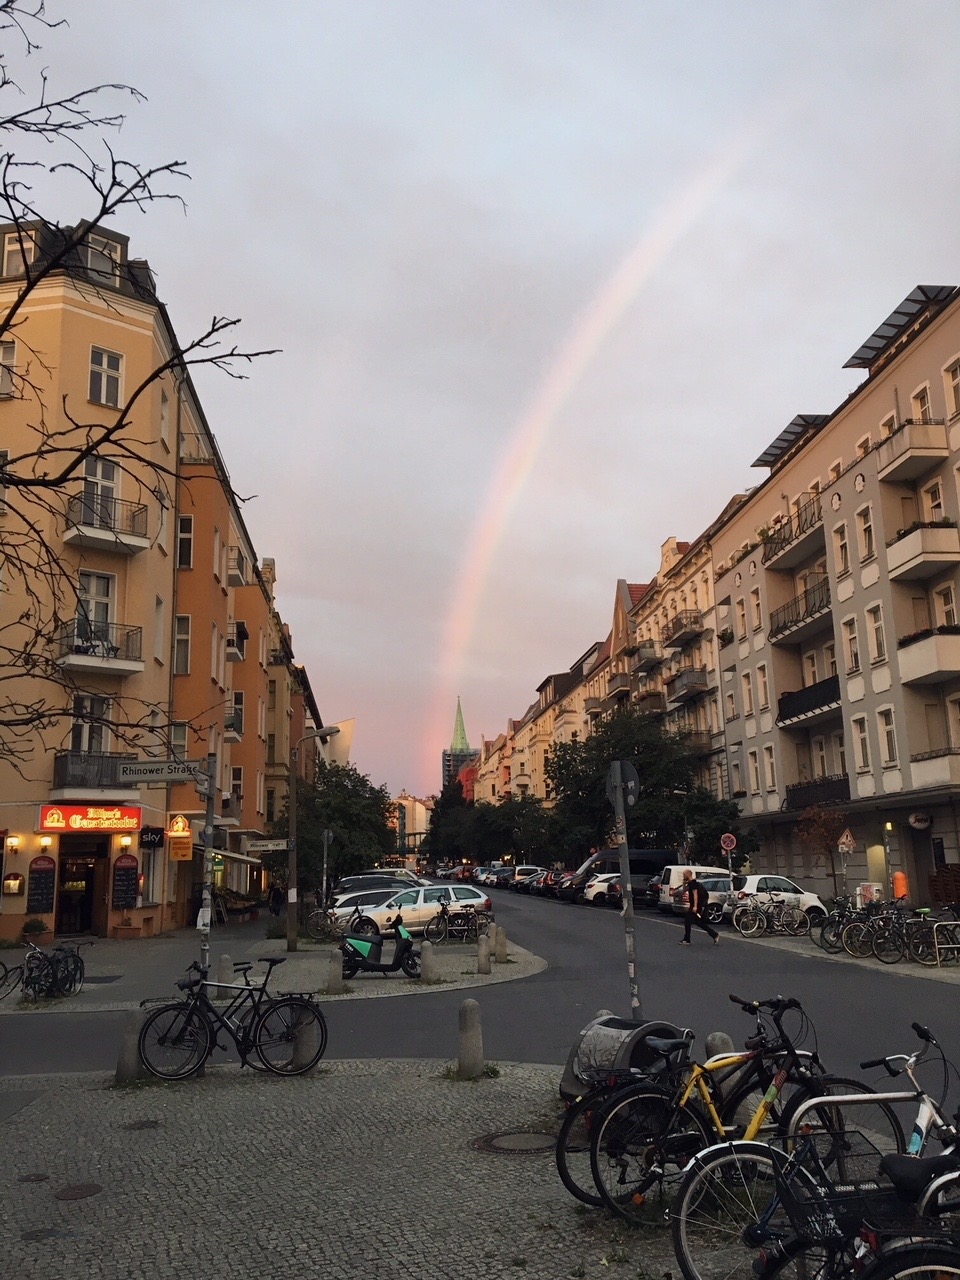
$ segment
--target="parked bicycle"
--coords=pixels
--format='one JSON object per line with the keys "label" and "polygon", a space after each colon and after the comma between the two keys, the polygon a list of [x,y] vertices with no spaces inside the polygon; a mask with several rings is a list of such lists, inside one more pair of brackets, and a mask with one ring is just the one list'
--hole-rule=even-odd
{"label": "parked bicycle", "polygon": [[440,901],[438,914],[425,924],[424,938],[434,944],[449,941],[475,941],[483,928],[493,920],[492,913],[477,909],[469,904],[458,905],[452,912],[446,901]]}
{"label": "parked bicycle", "polygon": [[372,937],[380,932],[378,924],[372,917],[367,916],[357,904],[348,916],[339,916],[333,908],[318,908],[308,915],[304,927],[309,937],[316,941],[338,943],[349,933]]}
{"label": "parked bicycle", "polygon": [[[286,961],[286,957],[269,957],[264,960],[268,968],[262,984],[253,985],[248,977],[253,962],[234,963],[234,972],[243,974],[243,983],[225,984],[209,981],[208,970],[194,961],[187,971],[198,976],[181,979],[175,985],[186,994],[182,1000],[157,1007],[146,1017],[138,1036],[138,1051],[143,1065],[154,1075],[167,1080],[183,1080],[201,1070],[216,1048],[226,1048],[217,1040],[222,1029],[233,1041],[242,1065],[282,1075],[298,1075],[310,1070],[325,1053],[328,1029],[321,1009],[310,996],[299,994],[273,996],[266,991],[273,969]],[[217,1008],[210,998],[219,989],[234,992],[223,1009]]]}
{"label": "parked bicycle", "polygon": [[22,999],[34,1003],[43,998],[78,995],[84,983],[85,967],[79,951],[82,946],[94,944],[77,942],[61,943],[48,952],[26,940],[27,952],[21,964],[9,967],[0,962],[0,1001],[22,988]]}
{"label": "parked bicycle", "polygon": [[757,895],[751,895],[747,902],[735,909],[732,916],[732,924],[745,937],[758,937],[765,933],[783,933],[793,936],[805,936],[810,930],[810,918],[802,909],[790,905],[778,895],[772,893],[768,899],[762,899]]}

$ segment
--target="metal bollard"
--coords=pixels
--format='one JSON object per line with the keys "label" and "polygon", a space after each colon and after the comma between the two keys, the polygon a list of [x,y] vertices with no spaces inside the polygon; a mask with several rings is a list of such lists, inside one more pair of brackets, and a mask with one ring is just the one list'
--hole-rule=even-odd
{"label": "metal bollard", "polygon": [[421,945],[421,983],[433,983],[437,981],[437,971],[433,945],[429,940],[424,940]]}
{"label": "metal bollard", "polygon": [[479,1005],[474,999],[467,999],[462,1002],[459,1012],[459,1051],[457,1075],[459,1079],[478,1079],[483,1073],[484,1059]]}
{"label": "metal bollard", "polygon": [[231,994],[226,987],[236,981],[233,969],[233,963],[231,957],[224,952],[218,959],[217,979],[219,984],[214,998],[229,1001]]}
{"label": "metal bollard", "polygon": [[495,947],[495,957],[498,964],[507,962],[507,937],[505,928],[502,926],[497,926],[497,931]]}
{"label": "metal bollard", "polygon": [[490,940],[485,932],[478,937],[477,974],[491,974]]}
{"label": "metal bollard", "polygon": [[138,1048],[139,1034],[146,1012],[138,1009],[128,1013],[123,1026],[123,1030],[115,1075],[115,1084],[120,1085],[132,1083],[147,1077],[148,1073],[141,1061]]}
{"label": "metal bollard", "polygon": [[332,995],[342,994],[344,990],[343,965],[343,958],[340,950],[335,950],[328,956],[328,973],[326,987],[327,994]]}

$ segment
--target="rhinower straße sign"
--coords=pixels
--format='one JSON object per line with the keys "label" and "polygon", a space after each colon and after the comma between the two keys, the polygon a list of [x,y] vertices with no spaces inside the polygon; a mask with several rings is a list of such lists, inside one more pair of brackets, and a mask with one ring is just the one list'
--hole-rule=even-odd
{"label": "rhinower stra\u00dfe sign", "polygon": [[108,832],[124,832],[139,831],[142,823],[142,811],[140,807],[47,805],[40,806],[38,831],[44,833],[50,832],[73,833]]}

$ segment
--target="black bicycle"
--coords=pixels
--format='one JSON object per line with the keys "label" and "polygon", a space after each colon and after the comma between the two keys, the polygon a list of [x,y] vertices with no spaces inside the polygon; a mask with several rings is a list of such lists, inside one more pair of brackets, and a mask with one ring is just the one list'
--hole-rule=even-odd
{"label": "black bicycle", "polygon": [[452,911],[445,901],[440,901],[438,913],[426,925],[424,931],[425,940],[437,943],[449,940],[462,941],[475,941],[481,932],[493,919],[492,913],[477,909],[471,904],[458,904]]}
{"label": "black bicycle", "polygon": [[[243,975],[243,983],[226,985],[208,980],[208,970],[194,962],[187,971],[198,975],[178,980],[177,987],[186,993],[185,999],[156,1008],[146,1018],[138,1036],[138,1050],[143,1065],[154,1075],[167,1080],[183,1080],[199,1072],[216,1048],[226,1048],[217,1040],[221,1028],[233,1041],[242,1065],[284,1076],[300,1075],[312,1069],[324,1054],[327,1042],[327,1028],[323,1012],[313,999],[300,993],[273,997],[266,990],[274,967],[285,962],[285,957],[267,957],[267,973],[261,985],[250,984],[249,972],[254,962],[235,963],[234,971]],[[222,1009],[214,1006],[210,996],[211,988],[236,992]]]}

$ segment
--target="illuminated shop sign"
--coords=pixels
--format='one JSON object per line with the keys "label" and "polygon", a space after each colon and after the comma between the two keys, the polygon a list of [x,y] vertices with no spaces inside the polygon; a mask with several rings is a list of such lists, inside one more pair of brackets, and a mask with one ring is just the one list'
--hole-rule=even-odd
{"label": "illuminated shop sign", "polygon": [[142,823],[142,812],[141,807],[48,805],[40,807],[38,831],[68,833],[124,832],[139,831]]}

